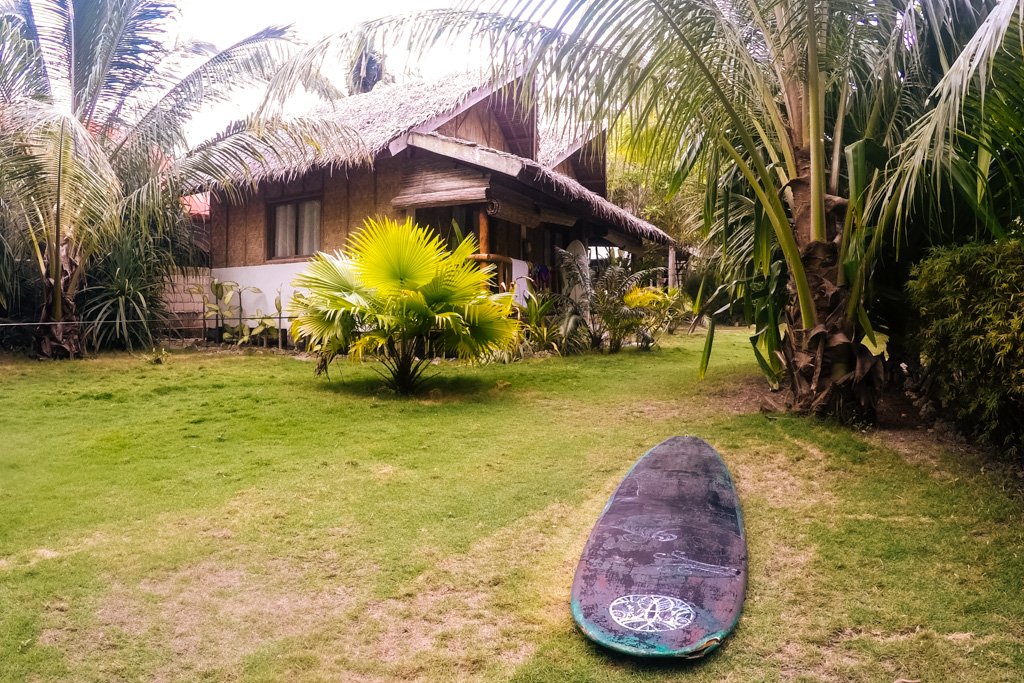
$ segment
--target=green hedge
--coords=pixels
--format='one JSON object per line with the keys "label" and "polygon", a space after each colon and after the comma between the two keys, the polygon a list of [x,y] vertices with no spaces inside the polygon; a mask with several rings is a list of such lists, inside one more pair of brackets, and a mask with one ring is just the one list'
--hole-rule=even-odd
{"label": "green hedge", "polygon": [[925,373],[926,393],[970,435],[1012,456],[1024,457],[1024,243],[1015,239],[992,244],[977,244],[936,250],[917,267],[909,286],[911,297],[919,310],[920,326],[916,336]]}

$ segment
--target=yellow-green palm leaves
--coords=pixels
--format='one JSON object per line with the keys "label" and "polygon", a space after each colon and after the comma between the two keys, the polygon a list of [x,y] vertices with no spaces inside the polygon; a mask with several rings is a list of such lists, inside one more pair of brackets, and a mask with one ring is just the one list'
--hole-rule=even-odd
{"label": "yellow-green palm leaves", "polygon": [[488,288],[493,269],[481,267],[468,258],[476,251],[476,242],[471,236],[451,251],[435,233],[412,222],[369,218],[346,252],[320,253],[313,258],[308,269],[295,280],[294,285],[306,292],[295,297],[291,308],[296,317],[291,329],[294,339],[304,341],[321,355],[323,371],[336,355],[347,350],[354,359],[375,353],[384,365],[388,382],[398,393],[411,393],[423,382],[423,374],[432,357],[455,354],[464,359],[478,359],[510,345],[516,336],[518,322],[511,317],[513,301],[510,294],[492,294]]}

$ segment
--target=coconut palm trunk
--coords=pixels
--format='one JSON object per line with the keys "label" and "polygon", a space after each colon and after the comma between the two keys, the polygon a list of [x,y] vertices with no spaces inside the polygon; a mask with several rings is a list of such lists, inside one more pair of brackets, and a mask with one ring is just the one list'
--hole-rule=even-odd
{"label": "coconut palm trunk", "polygon": [[55,196],[52,227],[43,227],[46,238],[44,250],[39,259],[43,293],[39,328],[35,336],[36,352],[47,358],[76,358],[81,356],[83,351],[81,324],[78,318],[75,298],[80,270],[80,256],[73,241],[64,235],[64,220],[69,214],[63,207],[64,196],[62,192],[65,181],[64,174],[69,141],[66,129],[66,122],[61,121],[56,141]]}
{"label": "coconut palm trunk", "polygon": [[48,260],[48,269],[43,278],[43,304],[41,310],[38,330],[35,336],[37,353],[46,358],[79,358],[83,350],[81,322],[78,318],[73,285],[78,264],[70,255],[71,246],[66,240],[59,248],[50,251],[56,252],[55,257]]}

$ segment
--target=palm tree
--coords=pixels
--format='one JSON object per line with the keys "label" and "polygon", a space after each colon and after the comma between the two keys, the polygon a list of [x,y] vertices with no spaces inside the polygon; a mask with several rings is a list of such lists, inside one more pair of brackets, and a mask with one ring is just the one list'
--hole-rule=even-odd
{"label": "palm tree", "polygon": [[[16,253],[16,261],[33,263],[43,295],[37,349],[45,356],[78,356],[82,349],[76,296],[85,284],[92,259],[118,230],[163,231],[186,220],[180,197],[214,186],[236,196],[262,177],[295,173],[318,162],[328,147],[358,145],[351,132],[335,123],[299,117],[285,120],[277,105],[301,83],[323,93],[327,87],[305,71],[281,69],[294,50],[286,28],[267,28],[222,51],[197,43],[175,44],[169,34],[176,11],[173,3],[159,0],[16,0],[0,3],[0,236],[7,252]],[[266,86],[272,83],[259,110],[200,145],[189,141],[188,131],[197,114],[247,88]]]}
{"label": "palm tree", "polygon": [[[1004,236],[1013,231],[1020,233],[1024,216],[1024,94],[1021,84],[1024,73],[1024,43],[1020,38],[1024,25],[1024,1],[1002,0],[959,23],[961,51],[944,64],[943,77],[932,92],[930,109],[916,122],[900,146],[880,204],[891,205],[895,217],[903,217],[922,193],[945,187],[967,209],[960,214],[958,222],[976,228],[975,233],[955,237]],[[930,221],[943,224],[944,203],[934,202],[927,206]]]}
{"label": "palm tree", "polygon": [[356,359],[374,354],[384,366],[388,385],[399,394],[409,394],[420,388],[432,358],[453,352],[464,359],[477,359],[509,347],[517,338],[518,322],[512,317],[513,301],[511,293],[493,294],[486,290],[493,275],[493,266],[480,267],[468,258],[478,251],[472,235],[450,252],[439,235],[408,220],[402,223],[387,218],[366,220],[364,227],[352,237],[347,253],[318,253],[293,285],[307,292],[294,298],[291,311],[296,317],[291,329],[292,336],[319,353],[318,374],[322,374],[339,353],[346,352]]}
{"label": "palm tree", "polygon": [[[421,47],[452,36],[481,35],[491,40],[497,69],[525,64],[528,76],[540,82],[549,108],[564,120],[584,121],[614,130],[617,121],[629,124],[625,146],[652,174],[671,173],[674,189],[691,182],[703,186],[705,229],[725,248],[721,259],[729,284],[722,292],[762,313],[753,345],[768,375],[786,376],[789,408],[870,419],[881,380],[886,336],[872,324],[870,286],[882,238],[895,223],[895,202],[881,203],[889,160],[913,122],[924,113],[927,95],[962,45],[963,28],[985,16],[993,1],[902,2],[889,0],[596,0],[558,5],[540,0],[469,0],[459,10],[425,13],[403,23]],[[781,266],[786,297],[779,307],[775,289],[765,284]]]}

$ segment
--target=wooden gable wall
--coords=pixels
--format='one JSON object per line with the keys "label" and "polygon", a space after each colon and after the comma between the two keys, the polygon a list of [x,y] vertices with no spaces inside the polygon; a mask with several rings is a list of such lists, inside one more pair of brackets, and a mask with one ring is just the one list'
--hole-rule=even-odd
{"label": "wooden gable wall", "polygon": [[556,166],[553,170],[572,179],[577,179],[578,177],[572,156],[564,160]]}
{"label": "wooden gable wall", "polygon": [[436,129],[438,134],[469,141],[497,150],[507,152],[513,152],[491,108],[491,100],[487,99],[481,102]]}

